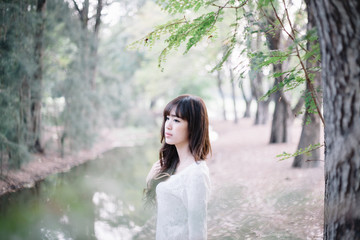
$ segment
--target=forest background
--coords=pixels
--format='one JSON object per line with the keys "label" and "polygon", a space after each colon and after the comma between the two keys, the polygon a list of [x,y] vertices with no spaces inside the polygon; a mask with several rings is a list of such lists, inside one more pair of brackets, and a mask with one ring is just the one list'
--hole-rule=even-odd
{"label": "forest background", "polygon": [[[177,95],[187,93],[198,95],[204,98],[208,104],[210,117],[238,122],[238,117],[249,117],[254,114],[254,124],[264,124],[268,121],[272,122],[270,143],[288,142],[292,122],[297,118],[304,122],[297,152],[278,155],[283,159],[294,157],[293,167],[313,167],[319,164],[320,149],[323,145],[320,141],[321,122],[325,122],[321,113],[322,97],[320,67],[320,47],[314,26],[320,22],[311,2],[263,1],[157,1],[158,5],[151,1],[88,1],[36,0],[2,1],[1,6],[0,119],[0,146],[1,178],[6,179],[7,170],[19,168],[36,154],[56,153],[62,157],[85,148],[89,150],[98,136],[99,129],[117,127],[154,128],[164,104]],[[347,176],[355,176],[359,169],[357,158],[353,166]],[[358,115],[353,102],[343,107]],[[355,221],[350,226],[354,230],[359,223]],[[354,187],[355,196],[359,196],[359,188]],[[350,211],[357,197],[350,201]],[[141,46],[151,46],[151,51]],[[342,191],[340,186],[334,193]],[[165,45],[158,40],[165,40]]]}
{"label": "forest background", "polygon": [[[157,67],[159,56],[162,50],[161,44],[154,45],[152,51],[145,49],[129,50],[127,46],[151,31],[153,27],[171,18],[151,1],[122,3],[114,1],[110,3],[103,2],[31,1],[10,2],[2,4],[2,69],[1,112],[1,165],[5,168],[19,168],[22,163],[30,159],[29,153],[42,153],[46,151],[58,151],[61,156],[80,149],[91,147],[101,127],[122,126],[131,126],[152,127],[153,114],[159,114],[166,101],[180,94],[188,93],[201,96],[208,101],[211,117],[221,119],[232,119],[235,123],[240,116],[250,117],[251,112],[256,113],[255,124],[265,124],[269,118],[269,104],[272,111],[279,97],[272,98],[270,93],[285,87],[297,88],[286,97],[280,90],[282,102],[285,108],[282,112],[276,111],[273,119],[286,119],[283,124],[279,121],[273,124],[271,142],[286,142],[288,138],[286,129],[294,118],[304,112],[303,103],[311,104],[310,100],[306,100],[305,80],[300,71],[295,68],[298,63],[290,58],[291,51],[286,52],[279,56],[272,56],[280,53],[280,44],[288,44],[282,47],[292,47],[289,37],[281,33],[281,28],[271,29],[269,23],[275,24],[275,15],[265,15],[261,18],[251,14],[231,28],[226,28],[232,21],[232,15],[228,14],[218,27],[219,31],[197,46],[191,54],[185,55],[174,51],[161,69]],[[307,19],[299,14],[305,10],[304,3],[293,7],[296,24],[301,25],[303,38],[306,34]],[[286,67],[292,70],[273,72],[271,66],[279,67],[285,61]],[[267,50],[266,36],[278,45]],[[278,85],[284,74],[288,85]],[[318,45],[314,45],[314,54],[319,54]],[[234,57],[228,58],[230,50],[235,52]],[[318,139],[312,143],[320,143]]]}

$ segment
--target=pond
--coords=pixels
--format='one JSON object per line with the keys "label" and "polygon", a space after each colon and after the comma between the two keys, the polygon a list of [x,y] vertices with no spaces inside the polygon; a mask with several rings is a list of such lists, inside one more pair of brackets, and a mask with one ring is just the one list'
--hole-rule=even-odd
{"label": "pond", "polygon": [[157,157],[158,145],[154,143],[148,143],[142,146],[116,148],[105,153],[96,159],[92,160],[65,173],[55,174],[36,184],[34,188],[24,190],[3,196],[0,200],[1,207],[0,224],[0,239],[127,239],[132,239],[133,235],[140,231],[144,224],[153,214],[152,210],[144,209],[142,198],[142,192],[145,186],[145,177]]}

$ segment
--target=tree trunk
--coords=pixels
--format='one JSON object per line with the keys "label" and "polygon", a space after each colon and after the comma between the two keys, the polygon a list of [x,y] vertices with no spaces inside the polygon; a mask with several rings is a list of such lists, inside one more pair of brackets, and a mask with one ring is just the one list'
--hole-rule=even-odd
{"label": "tree trunk", "polygon": [[[275,103],[275,107],[273,115],[271,131],[270,139],[270,143],[283,143],[288,142],[289,138],[289,123],[288,125],[289,119],[289,113],[291,110],[281,90],[277,90],[273,95],[274,95]],[[281,72],[281,64],[277,64],[275,65],[274,66],[274,72]],[[278,84],[281,80],[282,82],[282,77],[279,77],[275,79],[275,84]]]}
{"label": "tree trunk", "polygon": [[222,100],[223,117],[223,120],[226,121],[227,119],[226,114],[226,110],[225,106],[226,106],[225,102],[225,98],[222,86],[222,82],[223,82],[221,77],[221,73],[220,70],[217,70],[217,84],[219,93]]}
{"label": "tree trunk", "polygon": [[[272,125],[271,130],[270,143],[286,143],[289,139],[289,121],[288,121],[291,109],[285,98],[284,94],[282,90],[279,90],[274,93],[275,109],[273,114]],[[281,28],[273,25],[276,21],[275,16],[267,16],[268,25],[271,25],[274,31],[266,31],[266,36],[268,44],[270,50],[277,50],[280,48],[281,32]],[[282,63],[277,63],[273,65],[273,72],[282,72]],[[283,79],[282,75],[279,77],[275,78],[275,85],[279,84]]]}
{"label": "tree trunk", "polygon": [[28,147],[32,146],[33,145],[31,128],[31,110],[30,112],[31,106],[31,96],[30,85],[29,81],[30,81],[28,76],[24,76],[21,84],[19,96],[20,106],[20,118],[22,122],[22,126],[18,137],[19,141],[24,141],[24,145]]}
{"label": "tree trunk", "polygon": [[95,21],[93,37],[93,40],[91,44],[90,51],[90,76],[89,74],[91,87],[94,90],[96,87],[96,74],[97,70],[98,52],[99,35],[101,20],[101,14],[103,7],[103,2],[102,0],[98,0],[97,7],[96,17]]}
{"label": "tree trunk", "polygon": [[250,110],[252,100],[252,96],[251,95],[248,99],[246,96],[242,81],[240,81],[240,87],[243,97],[244,100],[246,105],[245,107],[245,111],[243,117],[246,118],[250,118],[251,115]]}
{"label": "tree trunk", "polygon": [[326,145],[325,156],[325,194],[324,239],[360,239],[360,131],[360,47],[360,2],[356,0],[341,1],[337,0],[308,0],[307,4],[314,12],[320,42],[322,58],[322,72],[325,126],[325,141]]}
{"label": "tree trunk", "polygon": [[[304,97],[305,96],[301,96],[298,101],[294,108],[292,110],[292,116],[294,116],[290,119],[294,120],[294,118],[298,115],[302,108],[305,102]],[[320,81],[321,80],[319,75],[319,78],[316,80]],[[320,83],[319,86],[321,85]],[[308,87],[307,85],[306,87]]]}
{"label": "tree trunk", "polygon": [[[253,65],[252,67],[252,71],[255,72],[255,78],[251,82],[254,84],[251,84],[252,88],[252,93],[255,98],[257,101],[257,109],[255,117],[255,121],[254,124],[257,125],[261,124],[263,125],[267,123],[268,119],[268,114],[269,112],[268,107],[271,100],[271,98],[269,98],[265,101],[259,101],[260,98],[264,95],[263,84],[263,76],[264,76],[261,70],[262,69],[259,69],[255,70]],[[256,49],[261,49],[261,44],[262,44],[260,31],[257,32],[256,41]]]}
{"label": "tree trunk", "polygon": [[[257,66],[261,63],[262,59],[252,57],[250,63],[250,68],[249,75],[250,81],[251,93],[253,97],[256,101],[257,106],[256,111],[254,125],[266,124],[268,119],[268,108],[271,98],[269,98],[265,101],[259,101],[264,94],[263,85],[263,73],[261,68],[257,69]],[[256,21],[259,27],[256,33],[256,38],[252,38],[252,34],[248,34],[247,45],[248,49],[250,49],[250,52],[255,52],[261,50],[263,43],[261,39],[262,35],[261,30],[265,29],[264,24],[255,20],[254,15],[247,15],[246,17],[250,25],[254,25]],[[248,13],[249,12],[254,10],[248,9]]]}
{"label": "tree trunk", "polygon": [[84,72],[85,78],[89,83],[92,90],[96,90],[96,76],[97,68],[98,52],[99,34],[101,22],[102,10],[104,5],[102,0],[97,0],[95,20],[95,23],[93,27],[93,31],[89,31],[89,18],[90,20],[89,14],[90,4],[89,0],[84,0],[82,4],[82,8],[81,10],[75,0],[73,0],[75,7],[79,14],[80,19],[83,31],[82,42],[80,47],[82,48],[82,59],[84,67]]}
{"label": "tree trunk", "polygon": [[254,125],[258,125],[262,124],[263,125],[267,123],[269,114],[269,104],[271,100],[270,96],[267,100],[261,101],[259,100],[264,94],[263,88],[263,84],[262,79],[263,81],[263,75],[261,71],[262,70],[255,70],[254,67],[254,63],[251,63],[251,78],[251,84],[252,94],[256,100],[257,104],[257,108],[255,118]]}
{"label": "tree trunk", "polygon": [[93,51],[93,34],[90,30],[89,26],[89,22],[90,16],[89,17],[90,4],[89,0],[83,0],[81,10],[80,8],[75,0],[73,0],[74,5],[79,15],[79,19],[81,24],[82,30],[80,37],[79,49],[80,55],[80,60],[82,71],[81,73],[84,80],[84,89],[88,90],[93,87],[92,76],[93,76],[92,69],[95,69],[91,65],[93,61],[92,57]]}
{"label": "tree trunk", "polygon": [[35,33],[35,46],[34,53],[36,68],[34,73],[33,80],[31,87],[31,122],[32,132],[34,140],[30,149],[36,152],[44,152],[41,142],[41,112],[42,90],[43,66],[43,36],[45,21],[45,16],[46,0],[37,0],[37,7],[36,11],[38,16]]}
{"label": "tree trunk", "polygon": [[269,114],[269,105],[270,101],[268,100],[266,101],[258,101],[254,124],[257,125],[263,124],[261,125],[263,125],[267,123]]}
{"label": "tree trunk", "polygon": [[[320,142],[320,116],[316,113],[311,113],[309,106],[306,106],[306,111],[304,116],[303,125],[302,131],[298,147],[298,150],[303,149],[311,145],[316,144]],[[300,168],[315,167],[319,166],[320,154],[320,149],[316,149],[311,152],[311,156],[307,156],[306,154],[299,155],[295,157],[292,166]],[[309,7],[307,7],[307,11],[308,19],[307,27],[308,31],[312,30],[315,26],[315,21],[313,13]],[[321,76],[319,72],[313,72],[314,76],[313,84],[315,90],[320,89],[321,83]],[[307,61],[307,68],[310,74],[311,72],[310,68],[320,67],[318,60],[314,63],[312,58]],[[308,42],[307,45],[308,50],[311,51],[311,46],[315,44],[315,42]],[[308,84],[306,84],[306,93],[310,94],[310,88]]]}
{"label": "tree trunk", "polygon": [[229,66],[230,77],[231,83],[231,89],[233,105],[234,115],[234,123],[238,123],[237,111],[236,102],[236,98],[235,89],[236,89],[234,77],[233,71],[231,67],[231,63]]}
{"label": "tree trunk", "polygon": [[[316,144],[320,142],[320,116],[316,113],[309,113],[307,108],[304,117],[302,130],[298,146],[298,150],[304,149],[310,145]],[[312,151],[310,156],[305,154],[299,155],[295,157],[292,166],[299,168],[305,168],[316,167],[319,165],[320,155],[320,149],[316,149]],[[320,76],[315,77],[316,84],[313,85],[320,86],[321,82],[320,74],[318,73],[316,74]],[[309,91],[309,87],[307,86],[306,91]]]}
{"label": "tree trunk", "polygon": [[246,118],[250,118],[251,116],[251,110],[250,112],[251,108],[251,101],[245,101],[246,106],[245,107],[245,111],[243,117]]}

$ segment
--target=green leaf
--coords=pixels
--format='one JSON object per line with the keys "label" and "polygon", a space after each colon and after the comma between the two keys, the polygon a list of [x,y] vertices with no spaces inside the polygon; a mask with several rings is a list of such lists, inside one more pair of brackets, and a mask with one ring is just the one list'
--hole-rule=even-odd
{"label": "green leaf", "polygon": [[298,149],[295,153],[291,153],[283,152],[282,154],[276,155],[277,158],[281,158],[278,160],[281,161],[294,157],[305,154],[311,154],[311,152],[315,150],[324,146],[323,144],[318,143],[316,144],[311,144],[307,147],[303,149],[302,148]]}
{"label": "green leaf", "polygon": [[206,1],[202,0],[180,0],[182,1],[176,0],[157,0],[156,3],[162,7],[162,9],[166,11],[171,14],[182,13],[186,10],[191,10],[197,11],[202,7],[208,5]]}

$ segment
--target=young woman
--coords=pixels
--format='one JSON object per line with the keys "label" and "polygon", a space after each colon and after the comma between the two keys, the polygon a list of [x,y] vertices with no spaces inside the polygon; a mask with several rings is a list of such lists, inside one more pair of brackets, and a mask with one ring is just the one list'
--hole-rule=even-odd
{"label": "young woman", "polygon": [[209,198],[211,185],[209,175],[209,171],[205,160],[211,149],[209,138],[209,125],[206,107],[202,99],[198,97],[190,95],[181,95],[168,103],[163,112],[163,122],[161,130],[161,142],[164,144],[160,150],[160,160],[154,164],[147,177],[146,200],[157,204],[157,213],[156,240],[200,240],[207,239],[207,206]]}

